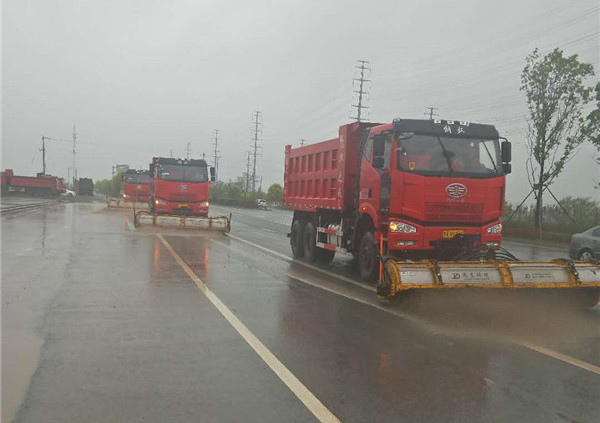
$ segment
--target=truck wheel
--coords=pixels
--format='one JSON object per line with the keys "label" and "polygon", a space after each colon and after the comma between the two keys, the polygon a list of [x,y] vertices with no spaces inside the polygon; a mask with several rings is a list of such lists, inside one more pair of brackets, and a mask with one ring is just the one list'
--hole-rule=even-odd
{"label": "truck wheel", "polygon": [[578,253],[578,259],[581,260],[588,260],[592,258],[593,258],[592,252],[589,249],[585,248]]}
{"label": "truck wheel", "polygon": [[290,242],[292,251],[294,258],[302,258],[304,255],[303,239],[304,227],[303,223],[299,220],[295,220],[292,224],[291,232],[290,237]]}
{"label": "truck wheel", "polygon": [[377,251],[374,239],[373,231],[368,231],[363,234],[359,245],[358,258],[358,262],[361,278],[366,281],[372,281],[376,280],[379,268],[377,258]]}
{"label": "truck wheel", "polygon": [[304,257],[310,262],[314,262],[318,260],[319,250],[316,245],[316,228],[313,222],[308,222],[305,227],[303,237]]}

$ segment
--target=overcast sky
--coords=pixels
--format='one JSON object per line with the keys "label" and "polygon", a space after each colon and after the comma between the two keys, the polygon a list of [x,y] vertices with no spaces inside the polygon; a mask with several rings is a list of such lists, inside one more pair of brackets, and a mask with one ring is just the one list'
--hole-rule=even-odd
{"label": "overcast sky", "polygon": [[[69,140],[75,122],[80,143],[77,148],[78,176],[96,179],[111,177],[111,166],[120,162],[145,169],[153,155],[185,156],[186,143],[191,142],[191,155],[198,159],[204,152],[211,163],[213,129],[221,131],[220,178],[227,180],[245,172],[246,153],[250,148],[253,111],[260,110],[263,117],[262,154],[258,159],[258,175],[263,176],[263,186],[283,181],[283,153],[285,144],[299,144],[301,138],[313,142],[335,137],[339,125],[350,122],[356,60],[365,59],[371,61],[371,93],[366,100],[370,121],[389,122],[396,117],[422,118],[426,106],[437,107],[441,118],[496,124],[501,134],[513,141],[513,174],[508,177],[508,200],[517,202],[529,192],[525,174],[525,100],[519,90],[521,73],[526,55],[538,46],[543,54],[558,46],[592,64],[599,74],[600,9],[598,0],[317,1],[279,1],[23,0],[4,0],[2,18],[3,85],[2,108],[2,168],[12,168],[20,175],[41,171],[41,135]],[[574,195],[600,197],[592,182],[600,178],[592,146],[581,148],[552,189],[557,196]],[[71,146],[66,141],[48,141],[48,172],[66,177],[71,161]]]}

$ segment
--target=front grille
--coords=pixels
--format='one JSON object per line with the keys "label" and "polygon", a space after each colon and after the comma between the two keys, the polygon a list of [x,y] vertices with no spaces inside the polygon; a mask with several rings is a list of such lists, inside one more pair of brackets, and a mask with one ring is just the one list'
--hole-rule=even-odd
{"label": "front grille", "polygon": [[480,222],[482,218],[483,208],[483,204],[448,203],[425,203],[425,217],[427,221],[432,222]]}
{"label": "front grille", "polygon": [[192,202],[196,201],[196,195],[188,193],[171,193],[168,198],[170,201],[187,202]]}

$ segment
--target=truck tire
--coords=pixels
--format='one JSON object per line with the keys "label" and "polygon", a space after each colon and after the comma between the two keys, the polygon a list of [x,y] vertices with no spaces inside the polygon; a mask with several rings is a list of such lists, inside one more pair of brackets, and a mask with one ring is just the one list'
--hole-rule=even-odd
{"label": "truck tire", "polygon": [[291,232],[290,237],[290,243],[292,251],[294,258],[303,258],[304,254],[303,240],[304,228],[303,222],[297,219],[292,224]]}
{"label": "truck tire", "polygon": [[359,244],[358,259],[359,270],[361,278],[366,281],[376,281],[379,269],[379,264],[377,258],[377,249],[375,244],[373,231],[366,231],[362,236]]}
{"label": "truck tire", "polygon": [[317,262],[319,255],[319,250],[316,245],[316,228],[313,222],[308,222],[304,228],[303,239],[303,247],[304,257],[310,262]]}

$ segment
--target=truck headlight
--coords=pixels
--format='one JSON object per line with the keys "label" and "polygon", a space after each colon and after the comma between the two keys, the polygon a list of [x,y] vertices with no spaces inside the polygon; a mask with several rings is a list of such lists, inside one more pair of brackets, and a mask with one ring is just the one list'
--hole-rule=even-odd
{"label": "truck headlight", "polygon": [[403,233],[415,233],[417,232],[417,228],[411,225],[402,222],[392,221],[389,224],[389,228],[390,232]]}
{"label": "truck headlight", "polygon": [[155,204],[158,205],[166,205],[167,203],[166,201],[158,198],[159,199],[155,199]]}
{"label": "truck headlight", "polygon": [[502,231],[502,224],[500,223],[498,224],[496,224],[488,228],[487,229],[487,233],[490,234],[500,234]]}
{"label": "truck headlight", "polygon": [[200,203],[200,207],[209,207],[209,202],[207,201],[202,202]]}

